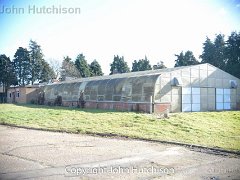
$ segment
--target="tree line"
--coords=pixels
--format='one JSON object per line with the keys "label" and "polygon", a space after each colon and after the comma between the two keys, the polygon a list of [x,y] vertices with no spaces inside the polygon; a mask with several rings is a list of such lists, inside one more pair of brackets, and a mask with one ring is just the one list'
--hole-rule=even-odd
{"label": "tree line", "polygon": [[[194,55],[193,52],[189,50],[185,52],[180,52],[179,54],[175,54],[176,58],[174,67],[193,65],[204,63],[208,63],[229,73],[239,78],[240,78],[240,32],[232,32],[225,42],[225,36],[222,34],[216,34],[213,42],[208,36],[203,44],[203,49],[202,53],[199,57],[199,61]],[[65,69],[65,73],[71,76],[76,77],[82,77],[99,76],[103,75],[100,64],[95,60],[89,65],[87,63],[83,54],[79,54],[76,59],[74,63],[69,57],[64,58],[62,69]],[[162,60],[155,65],[151,66],[150,62],[146,56],[144,59],[134,60],[132,63],[132,67],[131,72],[149,70],[161,69],[166,68]],[[123,56],[114,55],[113,61],[110,65],[110,74],[130,72],[129,67]],[[65,67],[67,64],[67,68]]]}
{"label": "tree line", "polygon": [[[30,40],[28,48],[19,47],[16,52],[12,60],[4,54],[0,54],[0,86],[2,86],[6,94],[8,88],[12,85],[24,86],[30,84],[47,82],[60,76],[60,80],[66,80],[66,77],[77,78],[82,78],[96,76],[102,76],[103,74],[101,66],[95,58],[89,65],[86,61],[84,54],[79,54],[74,61],[68,56],[64,57],[60,67],[56,67],[58,63],[55,61],[50,65],[45,59],[40,45],[36,41]],[[121,57],[117,55],[113,57],[113,61],[110,65],[110,74],[130,72],[130,70],[123,56]],[[148,70],[152,69],[150,62],[145,55],[145,59],[134,60],[132,70],[132,72],[137,71],[141,71]],[[152,67],[155,69],[166,68],[162,61]]]}
{"label": "tree line", "polygon": [[[97,60],[93,60],[89,65],[83,54],[79,54],[75,60],[74,62],[69,56],[64,57],[61,68],[61,76],[62,80],[65,80],[67,76],[68,77],[72,77],[79,78],[83,77],[83,78],[87,77],[98,76],[102,76],[103,74],[101,66],[98,62]],[[149,60],[148,61],[146,55],[144,59],[136,60],[132,63],[132,68],[131,72],[148,70],[166,68],[166,67],[162,61],[152,67]],[[121,57],[117,55],[116,56],[114,55],[113,61],[110,65],[110,75],[118,73],[123,73],[130,72],[130,68],[128,66],[127,62],[125,61],[123,56]]]}
{"label": "tree line", "polygon": [[[36,82],[49,82],[49,80],[55,79],[60,76],[60,80],[66,80],[67,77],[78,78],[82,78],[96,76],[102,76],[103,74],[101,66],[97,60],[93,60],[89,65],[85,57],[82,53],[77,56],[75,60],[73,60],[68,56],[64,57],[60,67],[53,67],[57,65],[57,60],[51,66],[45,59],[41,47],[36,41],[30,40],[28,49],[21,47],[18,48],[12,60],[4,54],[0,54],[0,83],[6,94],[7,88],[11,85],[16,85],[23,86],[29,84],[33,84]],[[224,34],[217,34],[213,42],[208,36],[203,44],[203,51],[199,58],[201,61],[196,59],[192,51],[180,52],[179,54],[175,54],[176,58],[175,63],[175,67],[200,64],[201,63],[209,63],[239,78],[240,78],[240,32],[232,32],[226,41]],[[146,55],[143,59],[134,60],[132,63],[132,67],[131,72],[160,69],[166,68],[162,60],[152,66]],[[130,69],[123,56],[114,55],[112,63],[110,65],[110,75],[118,73],[123,73],[130,72]]]}
{"label": "tree line", "polygon": [[19,47],[16,52],[14,56],[13,60],[12,60],[4,54],[0,54],[0,86],[2,86],[4,93],[4,95],[6,99],[7,90],[10,86],[11,85],[17,85],[22,86],[30,84],[32,84],[37,81],[38,82],[46,82],[55,77],[55,73],[48,63],[46,61],[44,58],[40,45],[39,45],[34,41],[30,40],[28,50],[27,48]]}
{"label": "tree line", "polygon": [[240,32],[232,32],[230,36],[225,41],[225,37],[223,34],[219,34],[215,35],[213,42],[210,38],[206,37],[206,39],[204,43],[203,44],[203,51],[199,58],[201,61],[197,60],[193,54],[192,51],[181,52],[180,54],[176,54],[174,55],[178,58],[175,60],[175,67],[190,65],[193,65],[201,63],[208,63],[213,65],[239,78],[240,78]]}

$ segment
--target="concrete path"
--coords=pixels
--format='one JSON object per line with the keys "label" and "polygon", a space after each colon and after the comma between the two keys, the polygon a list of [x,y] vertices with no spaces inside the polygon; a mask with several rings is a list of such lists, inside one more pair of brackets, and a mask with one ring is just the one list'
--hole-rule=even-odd
{"label": "concrete path", "polygon": [[0,126],[0,179],[185,179],[202,179],[206,180],[231,179],[240,179],[240,158],[215,155],[192,151],[186,148],[178,146],[132,140],[113,139],[74,134],[61,133],[31,130],[4,126]]}

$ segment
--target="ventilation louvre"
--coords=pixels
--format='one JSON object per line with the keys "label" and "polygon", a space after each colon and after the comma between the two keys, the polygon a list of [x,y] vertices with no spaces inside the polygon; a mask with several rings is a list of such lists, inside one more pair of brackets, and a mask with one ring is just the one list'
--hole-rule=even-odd
{"label": "ventilation louvre", "polygon": [[235,87],[236,89],[238,85],[237,84],[236,80],[230,80],[230,87],[235,89]]}
{"label": "ventilation louvre", "polygon": [[172,86],[182,86],[182,79],[180,78],[174,77],[172,80]]}

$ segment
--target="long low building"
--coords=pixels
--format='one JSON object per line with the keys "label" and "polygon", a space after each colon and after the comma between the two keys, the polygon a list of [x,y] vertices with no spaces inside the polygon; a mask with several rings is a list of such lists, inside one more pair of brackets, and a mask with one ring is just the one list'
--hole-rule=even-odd
{"label": "long low building", "polygon": [[66,106],[77,106],[78,101],[81,91],[84,95],[85,105],[88,108],[111,109],[131,111],[155,112],[156,113],[167,111],[172,112],[184,112],[207,111],[216,111],[240,109],[240,87],[238,86],[240,83],[240,79],[237,78],[207,63],[197,65],[146,71],[135,72],[105,76],[94,77],[88,78],[84,78],[47,85],[44,87],[45,101],[46,104],[54,101],[57,96],[61,96],[63,105]]}

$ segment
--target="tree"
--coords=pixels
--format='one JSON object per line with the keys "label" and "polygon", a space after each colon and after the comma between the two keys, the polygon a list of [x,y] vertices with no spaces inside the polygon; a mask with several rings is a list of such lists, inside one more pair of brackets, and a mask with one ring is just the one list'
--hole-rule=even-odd
{"label": "tree", "polygon": [[215,54],[215,50],[214,43],[207,37],[204,43],[203,44],[203,51],[201,55],[200,56],[201,60],[202,59],[201,63],[212,63],[213,65],[217,63],[213,62],[215,61],[214,54]]}
{"label": "tree", "polygon": [[240,78],[240,31],[239,33],[235,32],[232,32],[230,36],[229,36],[227,41],[226,44],[225,56],[227,60],[226,67],[226,71],[235,76],[239,78]]}
{"label": "tree", "polygon": [[82,55],[84,54],[79,54],[76,59],[75,61],[75,65],[78,70],[80,73],[81,77],[85,78],[86,77],[90,77],[91,74],[90,69],[88,65],[86,59],[85,61],[85,56]]}
{"label": "tree", "polygon": [[132,64],[132,72],[134,72],[139,71],[140,67],[139,69],[139,61],[135,60],[134,60]]}
{"label": "tree", "polygon": [[178,58],[175,60],[175,64],[174,67],[184,66],[188,65],[187,64],[184,59],[184,54],[182,51],[179,55],[175,54],[175,56]]}
{"label": "tree", "polygon": [[50,66],[53,70],[57,80],[58,79],[59,79],[61,74],[60,70],[61,72],[61,62],[58,60],[51,58],[53,59],[48,59],[48,62]]}
{"label": "tree", "polygon": [[103,74],[100,64],[95,60],[88,66],[90,67],[91,75],[92,76],[102,76]]}
{"label": "tree", "polygon": [[145,59],[141,59],[138,61],[134,60],[134,62],[132,64],[132,72],[141,71],[150,70],[152,69],[149,61],[145,55]]}
{"label": "tree", "polygon": [[16,74],[18,82],[18,85],[24,85],[29,84],[32,78],[31,77],[31,69],[30,58],[28,50],[25,48],[19,47],[16,52],[14,56],[14,62],[13,60],[15,73]]}
{"label": "tree", "polygon": [[184,66],[193,65],[199,64],[199,63],[194,56],[192,52],[193,51],[187,51],[184,53],[182,52],[178,55],[175,54],[175,55],[177,58],[175,61],[175,65],[174,67]]}
{"label": "tree", "polygon": [[31,81],[32,85],[35,81],[40,81],[41,74],[42,74],[44,60],[43,58],[43,54],[40,45],[38,45],[36,41],[30,40],[29,47],[30,62],[31,68]]}
{"label": "tree", "polygon": [[5,54],[1,54],[3,55],[0,55],[0,86],[2,86],[4,94],[4,99],[0,99],[0,102],[6,102],[7,93],[7,89],[11,86],[9,85],[15,85],[17,84],[17,80],[14,71],[13,63],[11,62],[9,56],[8,58]]}
{"label": "tree", "polygon": [[55,74],[53,70],[49,65],[44,59],[44,56],[42,52],[40,44],[39,46],[36,41],[30,40],[29,47],[30,64],[31,72],[31,82],[32,84],[37,81],[38,82],[46,82],[50,80],[51,79],[55,78]]}
{"label": "tree", "polygon": [[115,56],[114,54],[114,58],[113,61],[110,65],[110,76],[111,74],[120,73],[125,73],[130,71],[128,65],[127,66],[127,62],[124,61],[124,57],[123,56],[121,57],[117,56],[119,55]]}
{"label": "tree", "polygon": [[153,69],[155,70],[158,69],[162,69],[167,68],[164,64],[164,63],[165,62],[161,61],[159,62],[155,65],[153,65]]}
{"label": "tree", "polygon": [[42,70],[40,76],[41,82],[47,82],[52,79],[55,78],[55,74],[53,70],[50,66],[46,61],[43,61],[42,64]]}
{"label": "tree", "polygon": [[62,80],[66,80],[66,77],[79,78],[81,77],[80,73],[74,64],[69,56],[65,56],[67,57],[64,57],[62,64],[61,71],[60,73],[61,77]]}
{"label": "tree", "polygon": [[200,58],[202,59],[201,63],[209,63],[223,70],[225,70],[227,62],[226,55],[225,50],[226,52],[226,47],[224,39],[224,35],[220,34],[217,34],[213,43],[208,37],[207,37],[206,41],[203,44],[203,51],[201,56],[200,54]]}
{"label": "tree", "polygon": [[220,34],[218,34],[215,39],[214,43],[215,51],[214,58],[215,66],[223,70],[225,70],[227,61],[226,56],[226,52],[225,54],[226,48],[226,47],[224,39],[224,35]]}

